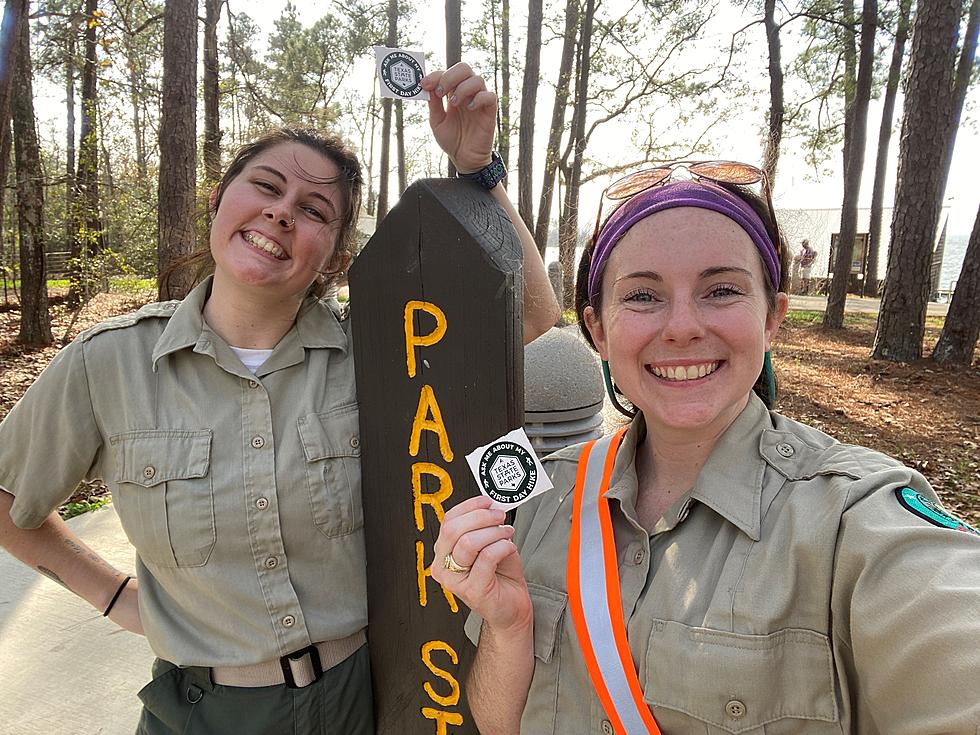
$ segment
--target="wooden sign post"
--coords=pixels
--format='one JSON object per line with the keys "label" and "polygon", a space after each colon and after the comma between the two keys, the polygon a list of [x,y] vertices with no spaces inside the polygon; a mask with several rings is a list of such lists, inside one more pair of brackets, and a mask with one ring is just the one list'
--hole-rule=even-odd
{"label": "wooden sign post", "polygon": [[523,424],[522,253],[511,223],[491,195],[474,184],[458,180],[424,180],[411,185],[359,255],[350,271],[351,312],[360,418],[362,481],[368,568],[369,637],[379,735],[477,735],[465,702],[464,677],[475,650],[462,633],[468,609],[430,577],[433,547],[445,511],[478,491],[464,459],[468,452]]}

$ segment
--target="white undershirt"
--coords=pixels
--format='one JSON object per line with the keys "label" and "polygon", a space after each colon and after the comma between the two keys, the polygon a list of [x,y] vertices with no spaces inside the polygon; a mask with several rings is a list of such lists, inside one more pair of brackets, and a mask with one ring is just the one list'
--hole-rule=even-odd
{"label": "white undershirt", "polygon": [[231,350],[235,353],[245,367],[254,375],[260,366],[266,361],[273,351],[272,349],[253,349],[230,346]]}

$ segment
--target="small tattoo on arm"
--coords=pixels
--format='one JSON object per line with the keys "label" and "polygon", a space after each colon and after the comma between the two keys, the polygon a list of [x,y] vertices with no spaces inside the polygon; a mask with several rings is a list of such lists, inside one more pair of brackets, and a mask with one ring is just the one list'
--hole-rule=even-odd
{"label": "small tattoo on arm", "polygon": [[53,571],[43,566],[38,565],[37,569],[40,573],[60,585],[66,589],[70,590],[70,587]]}

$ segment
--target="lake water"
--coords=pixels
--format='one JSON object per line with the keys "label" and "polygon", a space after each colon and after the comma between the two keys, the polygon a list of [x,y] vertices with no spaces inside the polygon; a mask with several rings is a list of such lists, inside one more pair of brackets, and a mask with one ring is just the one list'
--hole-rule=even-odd
{"label": "lake water", "polygon": [[947,235],[939,285],[940,290],[946,290],[951,289],[951,285],[958,279],[965,256],[970,233],[957,235]]}

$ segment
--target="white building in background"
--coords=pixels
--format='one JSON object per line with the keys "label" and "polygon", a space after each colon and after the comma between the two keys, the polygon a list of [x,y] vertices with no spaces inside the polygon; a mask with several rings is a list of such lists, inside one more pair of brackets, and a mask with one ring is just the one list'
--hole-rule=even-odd
{"label": "white building in background", "polygon": [[[800,252],[802,242],[805,238],[818,253],[811,270],[811,277],[816,280],[828,279],[832,273],[831,256],[840,228],[841,210],[837,208],[820,209],[777,209],[778,220],[793,256]],[[852,259],[852,272],[851,291],[856,291],[856,285],[865,279],[864,271],[870,225],[870,209],[861,207],[858,211],[857,232]],[[892,208],[883,208],[882,228],[877,277],[879,281],[884,280],[887,268],[887,254],[891,236]],[[941,259],[942,253],[935,250],[939,244],[944,224],[947,220],[950,207],[942,208],[934,245],[934,259]],[[945,289],[948,284],[942,283],[938,288]]]}

